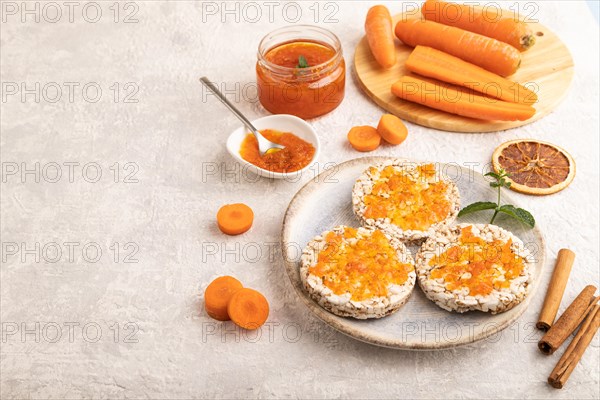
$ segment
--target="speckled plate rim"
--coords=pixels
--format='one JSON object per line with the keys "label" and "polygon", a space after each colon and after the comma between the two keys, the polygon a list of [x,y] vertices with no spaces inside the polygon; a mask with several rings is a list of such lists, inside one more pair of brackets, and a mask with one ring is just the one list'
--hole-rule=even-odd
{"label": "speckled plate rim", "polygon": [[[527,308],[539,285],[542,271],[545,264],[545,241],[538,224],[532,229],[533,234],[541,249],[538,261],[535,264],[535,279],[530,292],[524,301],[516,307],[516,311],[513,315],[488,329],[477,334],[455,342],[425,342],[409,344],[403,342],[400,335],[396,341],[377,336],[351,326],[346,322],[346,318],[337,316],[324,309],[311,299],[302,286],[299,274],[299,260],[291,260],[288,249],[292,248],[289,240],[294,224],[293,217],[303,200],[311,196],[327,180],[323,178],[330,173],[325,171],[315,177],[301,187],[291,200],[284,215],[281,233],[281,243],[283,260],[288,277],[297,294],[311,311],[321,320],[341,333],[363,342],[382,347],[407,350],[438,350],[458,347],[477,342],[487,338],[505,329],[518,320]],[[357,164],[372,164],[393,158],[382,156],[373,156],[353,159],[337,164],[337,169],[353,167]],[[504,191],[503,196],[504,200],[516,205],[511,196]],[[465,172],[482,175],[475,171],[469,171],[464,168],[459,167]],[[460,318],[461,314],[455,314],[456,318]],[[421,161],[414,161],[406,160],[410,162],[423,162]],[[413,290],[421,290],[418,286]],[[432,307],[438,307],[432,302]],[[442,166],[446,163],[438,163]]]}

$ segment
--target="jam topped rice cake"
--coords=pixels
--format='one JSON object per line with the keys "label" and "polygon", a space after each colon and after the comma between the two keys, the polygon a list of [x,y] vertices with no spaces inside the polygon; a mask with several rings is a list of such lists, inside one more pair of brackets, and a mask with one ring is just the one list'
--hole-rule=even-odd
{"label": "jam topped rice cake", "polygon": [[354,212],[364,226],[381,229],[402,241],[417,242],[427,238],[437,230],[450,225],[455,219],[460,208],[460,197],[458,189],[454,183],[441,177],[433,164],[420,164],[399,159],[392,159],[368,168],[358,179],[353,187],[352,198]]}
{"label": "jam topped rice cake", "polygon": [[384,317],[399,309],[406,301],[414,288],[416,277],[413,259],[406,247],[398,240],[379,230],[339,226],[316,237],[308,243],[302,254],[300,272],[302,282],[309,295],[323,307],[336,315],[361,319]]}
{"label": "jam topped rice cake", "polygon": [[475,310],[497,314],[511,309],[526,298],[533,280],[533,261],[529,252],[524,246],[522,241],[511,233],[495,225],[472,224],[461,224],[439,231],[425,242],[416,257],[416,266],[419,284],[427,297],[443,309],[460,312]]}

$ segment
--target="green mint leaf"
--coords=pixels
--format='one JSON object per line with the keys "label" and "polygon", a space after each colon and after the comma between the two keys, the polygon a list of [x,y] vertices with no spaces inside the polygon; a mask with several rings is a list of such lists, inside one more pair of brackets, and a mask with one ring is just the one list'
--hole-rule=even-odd
{"label": "green mint leaf", "polygon": [[527,225],[532,228],[535,226],[535,220],[532,214],[526,210],[521,208],[517,208],[516,211],[519,216],[520,220]]}
{"label": "green mint leaf", "polygon": [[500,187],[500,186],[499,182],[490,182],[489,184],[492,188],[496,188]]}
{"label": "green mint leaf", "polygon": [[496,208],[498,204],[491,202],[477,202],[469,205],[460,210],[459,214],[458,212],[458,217],[469,214],[475,212],[486,210],[491,210]]}
{"label": "green mint leaf", "polygon": [[489,172],[484,175],[485,176],[493,177],[495,179],[499,179],[500,177],[497,173],[493,172]]}
{"label": "green mint leaf", "polygon": [[498,210],[498,211],[506,214],[522,222],[531,228],[535,227],[535,220],[533,216],[527,211],[521,208],[517,208],[512,205],[502,205]]}
{"label": "green mint leaf", "polygon": [[499,211],[501,211],[507,213],[514,213],[516,209],[517,208],[512,205],[508,204],[506,204],[499,207]]}
{"label": "green mint leaf", "polygon": [[298,59],[298,63],[297,68],[308,68],[309,66],[307,61],[305,57],[301,55],[300,55]]}

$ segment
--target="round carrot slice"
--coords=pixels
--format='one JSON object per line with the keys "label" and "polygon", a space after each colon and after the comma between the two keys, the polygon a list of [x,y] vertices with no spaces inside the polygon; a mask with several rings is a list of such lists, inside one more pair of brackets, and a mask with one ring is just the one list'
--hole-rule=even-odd
{"label": "round carrot slice", "polygon": [[217,213],[217,221],[219,229],[224,233],[230,235],[239,235],[249,230],[252,226],[254,214],[251,208],[244,204],[239,203],[222,206]]}
{"label": "round carrot slice", "polygon": [[576,168],[574,160],[570,154],[563,149],[551,143],[530,139],[522,139],[505,142],[495,150],[492,157],[493,168],[497,172],[502,168],[510,174],[507,180],[511,182],[511,189],[522,193],[536,195],[546,195],[555,193],[564,189],[571,183],[575,176]]}
{"label": "round carrot slice", "polygon": [[208,315],[213,318],[222,321],[230,320],[227,310],[228,304],[231,298],[235,293],[243,288],[243,286],[240,281],[230,276],[222,276],[212,281],[205,290],[204,298],[205,302],[205,309]]}
{"label": "round carrot slice", "polygon": [[365,152],[373,151],[379,147],[381,142],[381,137],[375,128],[368,126],[358,126],[351,128],[347,136],[348,140],[353,148],[358,151]]}
{"label": "round carrot slice", "polygon": [[268,317],[269,313],[269,305],[266,299],[262,294],[255,290],[247,288],[243,288],[235,293],[231,298],[228,305],[228,315],[234,323],[243,328],[251,330],[257,329],[264,324]]}
{"label": "round carrot slice", "polygon": [[406,127],[402,120],[394,115],[390,114],[384,114],[381,118],[377,127],[377,131],[384,140],[389,143],[393,145],[397,145],[401,143],[406,139],[408,132]]}

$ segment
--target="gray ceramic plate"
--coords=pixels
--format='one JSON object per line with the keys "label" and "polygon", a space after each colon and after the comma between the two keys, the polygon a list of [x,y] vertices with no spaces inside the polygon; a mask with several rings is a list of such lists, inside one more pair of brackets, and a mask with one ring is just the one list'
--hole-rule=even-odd
{"label": "gray ceramic plate", "polygon": [[[368,166],[386,159],[383,157],[367,157],[347,161],[330,170],[324,172],[301,188],[289,204],[284,218],[281,241],[286,269],[292,284],[299,296],[319,318],[341,332],[359,340],[381,346],[405,349],[438,349],[454,347],[474,342],[496,334],[518,319],[525,310],[538,285],[545,258],[544,240],[539,228],[529,229],[517,221],[500,217],[494,222],[521,238],[535,258],[534,283],[530,293],[523,303],[504,313],[493,315],[477,311],[461,314],[448,312],[440,308],[426,298],[417,285],[407,303],[395,314],[376,320],[359,320],[339,317],[323,309],[307,295],[302,286],[299,274],[299,261],[301,251],[311,238],[337,225],[359,226],[352,210],[351,191],[355,180]],[[450,164],[437,164],[438,170],[457,184],[460,189],[462,206],[481,200],[496,201],[496,191],[489,187],[488,179],[478,172]],[[490,215],[485,212],[461,218],[458,222],[483,223],[489,222]],[[503,202],[517,205],[510,197],[508,190],[503,190]],[[414,256],[419,248],[411,247]]]}

